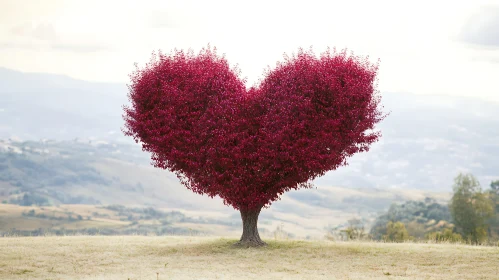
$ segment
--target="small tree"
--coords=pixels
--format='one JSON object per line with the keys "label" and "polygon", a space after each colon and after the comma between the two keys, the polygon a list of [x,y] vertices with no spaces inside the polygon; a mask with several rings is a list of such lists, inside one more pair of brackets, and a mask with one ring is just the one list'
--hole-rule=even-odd
{"label": "small tree", "polygon": [[403,242],[410,239],[410,237],[406,229],[404,224],[401,222],[391,222],[391,221],[387,223],[387,233],[384,237],[385,241],[399,242]]}
{"label": "small tree", "polygon": [[361,220],[357,219],[352,219],[348,221],[348,227],[341,231],[345,233],[348,240],[360,240],[366,238],[367,236],[364,225]]}
{"label": "small tree", "polygon": [[488,226],[489,224],[488,231],[488,236],[496,240],[498,240],[499,238],[499,180],[495,180],[497,181],[492,181],[490,185],[490,189],[488,193],[492,201],[492,202],[494,213],[489,219],[487,222]]}
{"label": "small tree", "polygon": [[499,180],[494,180],[496,181],[492,181],[490,185],[491,189],[494,193],[499,194]]}
{"label": "small tree", "polygon": [[453,187],[454,193],[449,205],[452,217],[457,230],[462,236],[470,242],[475,244],[484,242],[487,238],[487,226],[486,222],[493,214],[493,207],[491,199],[486,193],[482,193],[480,185],[477,179],[471,174],[460,174],[455,178],[455,182]]}
{"label": "small tree", "polygon": [[341,53],[324,52],[318,59],[313,53],[300,50],[296,56],[288,57],[273,70],[268,70],[259,86],[247,89],[237,69],[231,70],[225,58],[216,56],[216,51],[208,48],[195,55],[191,52],[176,51],[171,55],[155,54],[148,65],[132,74],[129,97],[132,107],[125,107],[125,134],[142,143],[143,150],[150,152],[155,167],[167,169],[175,173],[187,188],[199,194],[221,197],[226,205],[230,205],[240,211],[243,224],[243,233],[238,244],[254,246],[265,245],[258,233],[257,222],[260,211],[278,199],[283,193],[293,189],[310,188],[313,179],[346,164],[346,160],[355,153],[368,151],[370,145],[378,140],[380,133],[373,131],[375,124],[384,118],[379,110],[380,99],[376,94],[377,65],[370,64],[367,60]]}

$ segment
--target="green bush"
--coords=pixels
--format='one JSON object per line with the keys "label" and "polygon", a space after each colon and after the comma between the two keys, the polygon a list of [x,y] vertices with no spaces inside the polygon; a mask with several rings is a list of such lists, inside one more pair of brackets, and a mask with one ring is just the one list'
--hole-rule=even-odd
{"label": "green bush", "polygon": [[401,222],[394,222],[396,223],[389,221],[386,226],[386,230],[387,234],[383,236],[385,241],[398,242],[403,242],[411,239],[404,224]]}
{"label": "green bush", "polygon": [[454,233],[452,229],[446,229],[442,232],[432,232],[427,234],[426,236],[427,240],[432,241],[439,243],[440,242],[461,243],[463,240],[462,236],[458,233]]}
{"label": "green bush", "polygon": [[396,222],[401,222],[405,224],[410,235],[420,238],[424,238],[424,231],[426,231],[426,226],[423,230],[424,225],[431,220],[442,221],[451,221],[451,215],[448,206],[437,203],[434,199],[428,197],[423,201],[407,201],[401,204],[392,204],[387,212],[377,217],[372,226],[369,234],[376,240],[381,240],[387,234],[386,230],[386,226],[389,221]]}

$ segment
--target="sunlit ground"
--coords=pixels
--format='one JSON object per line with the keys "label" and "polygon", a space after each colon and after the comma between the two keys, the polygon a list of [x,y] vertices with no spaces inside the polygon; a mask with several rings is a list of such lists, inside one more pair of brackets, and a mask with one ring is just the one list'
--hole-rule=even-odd
{"label": "sunlit ground", "polygon": [[243,249],[230,246],[237,240],[224,238],[203,237],[87,236],[65,237],[16,237],[0,238],[0,279],[178,279],[396,279],[499,279],[499,247],[436,244],[352,242],[267,240],[269,247]]}

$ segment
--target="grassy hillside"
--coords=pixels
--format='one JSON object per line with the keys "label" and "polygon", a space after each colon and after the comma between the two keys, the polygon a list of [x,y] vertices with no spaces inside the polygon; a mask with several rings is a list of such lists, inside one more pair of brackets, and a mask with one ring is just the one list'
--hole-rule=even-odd
{"label": "grassy hillside", "polygon": [[[228,218],[222,219],[211,218],[206,216],[202,217],[193,217],[176,210],[160,209],[149,207],[127,207],[120,205],[99,206],[95,205],[70,205],[35,207],[37,206],[22,206],[7,204],[1,204],[0,209],[0,236],[33,236],[89,234],[94,235],[211,235],[217,235],[240,231],[241,221]],[[262,233],[271,231],[262,224]]]}
{"label": "grassy hillside", "polygon": [[144,279],[156,280],[165,279],[496,279],[499,260],[499,247],[488,247],[441,244],[405,244],[309,241],[269,241],[269,247],[256,249],[245,249],[230,247],[237,240],[208,237],[145,237],[131,236],[123,237],[81,236],[70,237],[0,238],[0,279],[128,279],[133,280]]}
{"label": "grassy hillside", "polygon": [[[21,142],[0,140],[0,203],[13,204],[32,207],[36,213],[42,213],[40,207],[67,207],[68,211],[78,213],[77,207],[93,209],[98,206],[121,205],[128,207],[150,207],[172,211],[178,211],[194,219],[211,219],[233,223],[241,222],[239,213],[231,208],[223,205],[221,198],[211,198],[194,194],[181,185],[175,175],[167,171],[154,168],[149,164],[148,155],[140,150],[137,146],[120,143],[109,143],[101,141],[84,141],[76,139],[72,141],[31,141]],[[287,193],[269,208],[263,210],[259,221],[262,229],[272,231],[280,227],[298,237],[323,237],[325,227],[344,225],[350,218],[361,217],[367,225],[376,218],[379,212],[384,211],[394,202],[402,202],[408,200],[422,200],[428,195],[444,203],[450,194],[411,190],[382,190],[373,188],[355,189],[318,184],[317,188],[300,190]],[[14,228],[19,229],[17,219],[25,219],[27,225],[36,224],[40,227],[58,229],[62,227],[58,224],[47,220],[40,221],[37,217],[27,217],[20,214],[15,218],[10,218],[3,221],[0,229],[7,230]],[[216,234],[226,234],[233,229],[212,225],[219,229]],[[25,208],[21,212],[28,212],[32,208]],[[98,217],[93,217],[92,227]]]}

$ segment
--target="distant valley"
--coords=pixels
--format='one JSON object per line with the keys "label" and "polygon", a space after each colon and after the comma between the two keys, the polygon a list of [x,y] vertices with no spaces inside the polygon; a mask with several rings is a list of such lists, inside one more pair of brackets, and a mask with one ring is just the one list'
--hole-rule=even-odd
{"label": "distant valley", "polygon": [[[154,168],[142,156],[143,152],[134,145],[126,144],[112,144],[103,142],[61,141],[9,141],[0,141],[0,156],[0,200],[4,205],[17,204],[25,208],[6,212],[17,213],[15,217],[25,219],[20,213],[29,211],[42,212],[39,208],[50,207],[59,207],[58,212],[69,212],[62,208],[80,209],[85,205],[94,205],[98,206],[117,205],[125,207],[149,207],[166,211],[178,211],[192,219],[209,218],[221,221],[228,221],[238,226],[240,222],[239,213],[233,209],[223,205],[221,199],[194,194],[181,185],[176,177],[170,172]],[[447,202],[448,194],[414,190],[387,190],[372,188],[349,188],[334,186],[317,186],[317,188],[289,192],[268,209],[264,209],[260,218],[263,228],[270,232],[281,226],[299,236],[323,236],[325,227],[343,225],[351,218],[361,218],[367,224],[373,221],[379,213],[387,209],[391,203],[409,200],[422,200],[428,196],[432,197],[443,203]],[[35,220],[40,219],[36,215],[28,219]],[[27,224],[26,230],[35,230]]]}

